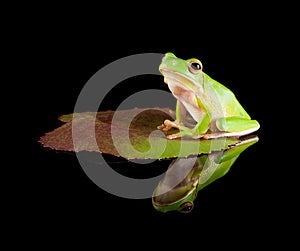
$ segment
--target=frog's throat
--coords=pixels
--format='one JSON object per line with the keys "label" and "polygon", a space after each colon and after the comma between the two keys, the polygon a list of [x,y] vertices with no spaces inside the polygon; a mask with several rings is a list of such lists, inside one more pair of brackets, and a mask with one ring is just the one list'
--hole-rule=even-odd
{"label": "frog's throat", "polygon": [[189,77],[178,72],[173,71],[168,69],[161,68],[160,71],[163,74],[165,83],[168,84],[171,82],[175,83],[182,88],[196,93],[201,93],[201,92],[203,89],[203,85],[190,78]]}

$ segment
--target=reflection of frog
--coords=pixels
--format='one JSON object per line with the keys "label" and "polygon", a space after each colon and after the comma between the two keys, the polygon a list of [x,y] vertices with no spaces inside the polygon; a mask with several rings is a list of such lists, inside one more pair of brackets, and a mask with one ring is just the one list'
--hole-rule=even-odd
{"label": "reflection of frog", "polygon": [[163,179],[160,181],[153,194],[152,201],[154,208],[162,212],[177,210],[185,213],[190,212],[193,208],[193,202],[197,196],[197,192],[215,180],[226,174],[240,154],[242,152],[250,146],[258,141],[258,136],[253,136],[243,140],[234,146],[226,150],[213,152],[209,154],[204,154],[197,157],[177,159],[171,163]]}
{"label": "reflection of frog", "polygon": [[256,120],[252,120],[248,114],[243,108],[230,90],[221,84],[211,78],[202,71],[202,63],[197,59],[182,60],[171,53],[166,53],[159,67],[160,72],[164,75],[164,79],[172,93],[177,100],[176,115],[176,121],[165,120],[163,125],[157,128],[167,131],[171,128],[178,128],[180,132],[168,136],[169,140],[183,136],[190,136],[194,138],[204,138],[208,139],[212,138],[232,136],[240,136],[249,134],[259,129],[259,124]]}

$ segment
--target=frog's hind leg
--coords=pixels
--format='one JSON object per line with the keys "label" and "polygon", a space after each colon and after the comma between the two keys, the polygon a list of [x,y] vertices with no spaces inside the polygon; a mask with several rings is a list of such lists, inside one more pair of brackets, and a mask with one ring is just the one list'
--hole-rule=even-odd
{"label": "frog's hind leg", "polygon": [[246,130],[237,132],[218,132],[214,133],[202,134],[195,136],[192,137],[195,139],[201,139],[199,138],[208,139],[212,139],[224,137],[238,137],[249,134],[257,130],[258,129],[250,129]]}
{"label": "frog's hind leg", "polygon": [[221,118],[216,120],[216,124],[217,128],[220,131],[207,134],[200,134],[192,138],[199,139],[199,138],[210,139],[224,137],[238,137],[249,134],[259,129],[260,125],[259,124],[256,120],[252,120],[244,118],[236,117],[230,117],[226,118]]}

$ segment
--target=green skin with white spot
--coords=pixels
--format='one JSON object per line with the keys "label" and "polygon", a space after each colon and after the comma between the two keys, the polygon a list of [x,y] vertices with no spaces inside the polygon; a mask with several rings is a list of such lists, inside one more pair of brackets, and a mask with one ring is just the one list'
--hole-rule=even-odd
{"label": "green skin with white spot", "polygon": [[201,70],[195,73],[190,71],[190,64],[198,59],[193,58],[186,60],[178,58],[172,53],[166,53],[161,62],[159,69],[173,95],[177,99],[176,114],[176,120],[172,122],[167,120],[160,128],[167,132],[172,127],[180,129],[179,133],[167,136],[172,139],[184,136],[189,136],[195,138],[206,138],[206,139],[230,136],[236,137],[249,134],[259,129],[260,125],[256,120],[251,120],[249,115],[240,104],[233,93],[228,88],[211,78]]}

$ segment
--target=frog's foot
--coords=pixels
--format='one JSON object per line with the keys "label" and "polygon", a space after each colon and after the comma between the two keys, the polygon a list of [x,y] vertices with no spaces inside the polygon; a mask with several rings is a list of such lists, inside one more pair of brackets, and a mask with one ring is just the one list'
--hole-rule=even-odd
{"label": "frog's foot", "polygon": [[224,133],[211,133],[209,134],[202,134],[194,136],[192,137],[195,139],[212,139],[221,137],[225,137]]}
{"label": "frog's foot", "polygon": [[178,130],[179,128],[180,132],[169,135],[167,135],[167,138],[170,139],[174,139],[184,137],[189,137],[189,138],[193,136],[193,130],[190,129],[184,126],[178,125]]}
{"label": "frog's foot", "polygon": [[194,139],[202,139],[200,138],[207,139],[212,139],[224,137],[237,137],[237,138],[243,135],[246,135],[242,133],[232,132],[218,132],[216,133],[201,134],[199,135],[193,136]]}
{"label": "frog's foot", "polygon": [[179,129],[179,126],[177,122],[175,121],[165,120],[163,124],[162,125],[157,127],[157,129],[167,132],[165,131],[168,131],[173,128]]}

